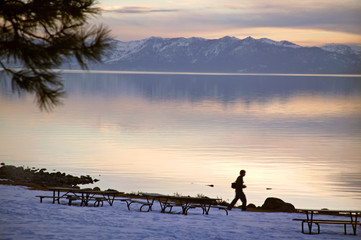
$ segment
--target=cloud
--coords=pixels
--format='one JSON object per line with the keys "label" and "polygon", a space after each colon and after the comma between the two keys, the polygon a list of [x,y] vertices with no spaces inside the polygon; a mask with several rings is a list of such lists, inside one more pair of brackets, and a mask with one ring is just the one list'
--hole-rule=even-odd
{"label": "cloud", "polygon": [[360,14],[361,10],[357,9],[346,10],[344,9],[327,9],[327,11],[303,10],[292,12],[287,11],[283,12],[274,12],[256,13],[242,14],[236,13],[217,16],[217,19],[221,21],[224,25],[236,27],[276,27],[299,28],[319,29],[361,34],[361,16]]}
{"label": "cloud", "polygon": [[124,7],[108,8],[104,8],[102,9],[106,12],[110,12],[122,14],[144,14],[150,13],[169,12],[176,12],[180,10],[176,9],[154,9],[147,7],[134,7],[130,6],[132,7]]}
{"label": "cloud", "polygon": [[[130,14],[145,14],[150,15],[144,22],[144,26],[154,23],[166,29],[183,28],[185,25],[187,29],[200,30],[207,28],[234,28],[277,27],[318,29],[361,34],[361,8],[355,7],[356,8],[336,5],[312,7],[302,7],[295,9],[287,5],[283,7],[276,4],[266,4],[261,7],[237,6],[225,5],[220,8],[188,9],[177,9],[173,8],[165,9],[136,6],[138,7],[120,7],[113,9],[107,9],[104,11],[114,13],[120,18],[126,17]],[[153,17],[150,13],[169,13],[161,16],[157,15]],[[140,21],[134,20],[138,23]]]}
{"label": "cloud", "polygon": [[224,5],[222,9],[210,9],[206,11],[199,11],[198,14],[190,13],[191,16],[184,17],[195,22],[212,24],[214,26],[220,26],[236,28],[277,27],[318,29],[361,34],[361,4],[353,6],[345,6],[337,4],[331,4],[327,5],[317,4],[310,6],[306,6],[300,0],[300,4],[295,5],[280,4],[276,2],[262,4]]}
{"label": "cloud", "polygon": [[[103,8],[104,23],[110,23],[113,29],[120,33],[123,31],[122,38],[133,39],[145,38],[151,36],[164,36],[168,37],[179,36],[219,37],[223,34],[235,36],[243,35],[242,32],[250,30],[259,32],[265,29],[273,36],[276,31],[285,36],[280,40],[289,39],[295,41],[294,32],[303,31],[299,34],[305,42],[305,37],[316,38],[312,36],[316,32],[323,33],[316,36],[320,38],[328,38],[332,41],[337,38],[346,37],[345,42],[359,44],[361,37],[361,0],[345,0],[341,2],[330,0],[308,0],[298,1],[290,0],[286,1],[276,0],[272,1],[256,0],[250,1],[228,0],[220,1],[216,0],[208,1],[199,0],[192,5],[187,1],[181,5],[176,2],[171,4],[164,3],[160,5],[158,0],[153,4],[146,5],[120,6]],[[133,37],[124,37],[130,32]],[[263,35],[267,38],[267,32]],[[332,40],[328,37],[332,35]]]}

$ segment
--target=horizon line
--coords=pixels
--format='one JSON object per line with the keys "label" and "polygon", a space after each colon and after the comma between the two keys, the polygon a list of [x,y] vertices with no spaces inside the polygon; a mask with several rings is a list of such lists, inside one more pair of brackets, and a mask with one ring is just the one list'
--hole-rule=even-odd
{"label": "horizon line", "polygon": [[308,73],[310,74],[304,73],[306,74],[298,73],[232,73],[210,72],[181,72],[169,71],[171,72],[163,71],[165,72],[159,71],[143,71],[111,70],[93,70],[71,69],[52,69],[56,72],[75,73],[93,73],[116,74],[137,74],[142,75],[140,74],[151,75],[189,75],[222,76],[291,76],[298,77],[307,76],[312,77],[310,76],[319,77],[361,77],[361,74],[333,74],[329,73],[321,74],[314,74]]}

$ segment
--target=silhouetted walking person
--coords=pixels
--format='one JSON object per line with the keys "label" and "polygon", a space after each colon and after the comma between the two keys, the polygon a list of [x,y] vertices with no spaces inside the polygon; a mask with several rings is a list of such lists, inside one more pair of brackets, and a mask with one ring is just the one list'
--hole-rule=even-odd
{"label": "silhouetted walking person", "polygon": [[243,177],[246,175],[246,171],[245,170],[241,170],[240,172],[240,176],[237,178],[236,182],[232,184],[232,188],[235,188],[235,197],[234,199],[228,207],[228,210],[231,210],[239,199],[242,201],[242,210],[244,211],[246,210],[247,202],[246,197],[243,191],[243,188],[246,188],[246,185],[244,185]]}

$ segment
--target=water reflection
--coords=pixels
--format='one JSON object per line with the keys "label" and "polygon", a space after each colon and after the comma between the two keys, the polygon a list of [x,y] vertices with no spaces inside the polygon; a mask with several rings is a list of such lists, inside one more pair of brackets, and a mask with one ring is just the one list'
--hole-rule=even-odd
{"label": "water reflection", "polygon": [[[361,142],[361,78],[246,76],[191,76],[104,74],[64,74],[65,86],[68,96],[64,105],[50,114],[39,112],[29,95],[18,99],[6,93],[10,90],[3,86],[0,98],[0,155],[6,163],[52,168],[76,174],[90,173],[101,179],[100,186],[115,188],[125,191],[145,191],[171,194],[175,192],[193,195],[200,193],[232,200],[233,193],[229,186],[242,168],[247,170],[246,191],[249,201],[259,205],[270,195],[280,197],[301,207],[359,208],[361,195],[361,151],[359,147]],[[205,187],[214,183],[214,188]]]}
{"label": "water reflection", "polygon": [[117,95],[121,92],[131,92],[130,94],[136,92],[152,99],[175,99],[184,98],[188,100],[197,100],[212,97],[227,103],[235,99],[240,98],[245,100],[264,99],[275,96],[280,96],[285,97],[293,95],[295,92],[300,93],[304,92],[322,94],[359,94],[361,85],[359,78],[304,77],[252,76],[213,76],[155,75],[89,74],[69,74],[63,74],[67,78],[74,78],[71,82],[67,83],[67,90],[79,92],[96,92],[100,95],[109,95],[113,94]]}

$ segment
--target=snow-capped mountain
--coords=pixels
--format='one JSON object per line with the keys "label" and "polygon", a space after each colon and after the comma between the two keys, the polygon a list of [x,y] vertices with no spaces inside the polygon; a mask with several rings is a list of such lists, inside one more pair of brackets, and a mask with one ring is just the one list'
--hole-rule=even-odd
{"label": "snow-capped mountain", "polygon": [[346,55],[348,54],[352,54],[361,55],[361,46],[352,45],[336,44],[328,44],[321,46],[322,49],[330,52],[334,52]]}
{"label": "snow-capped mountain", "polygon": [[103,64],[92,65],[91,68],[103,69],[120,70],[163,71],[211,72],[242,72],[265,73],[361,73],[361,52],[345,45],[326,45],[322,47],[303,47],[287,41],[274,41],[266,38],[256,39],[250,37],[243,39],[228,36],[219,39],[189,38],[165,38],[153,37],[146,39],[136,41],[124,42],[116,40],[112,40],[113,46],[103,60]]}

